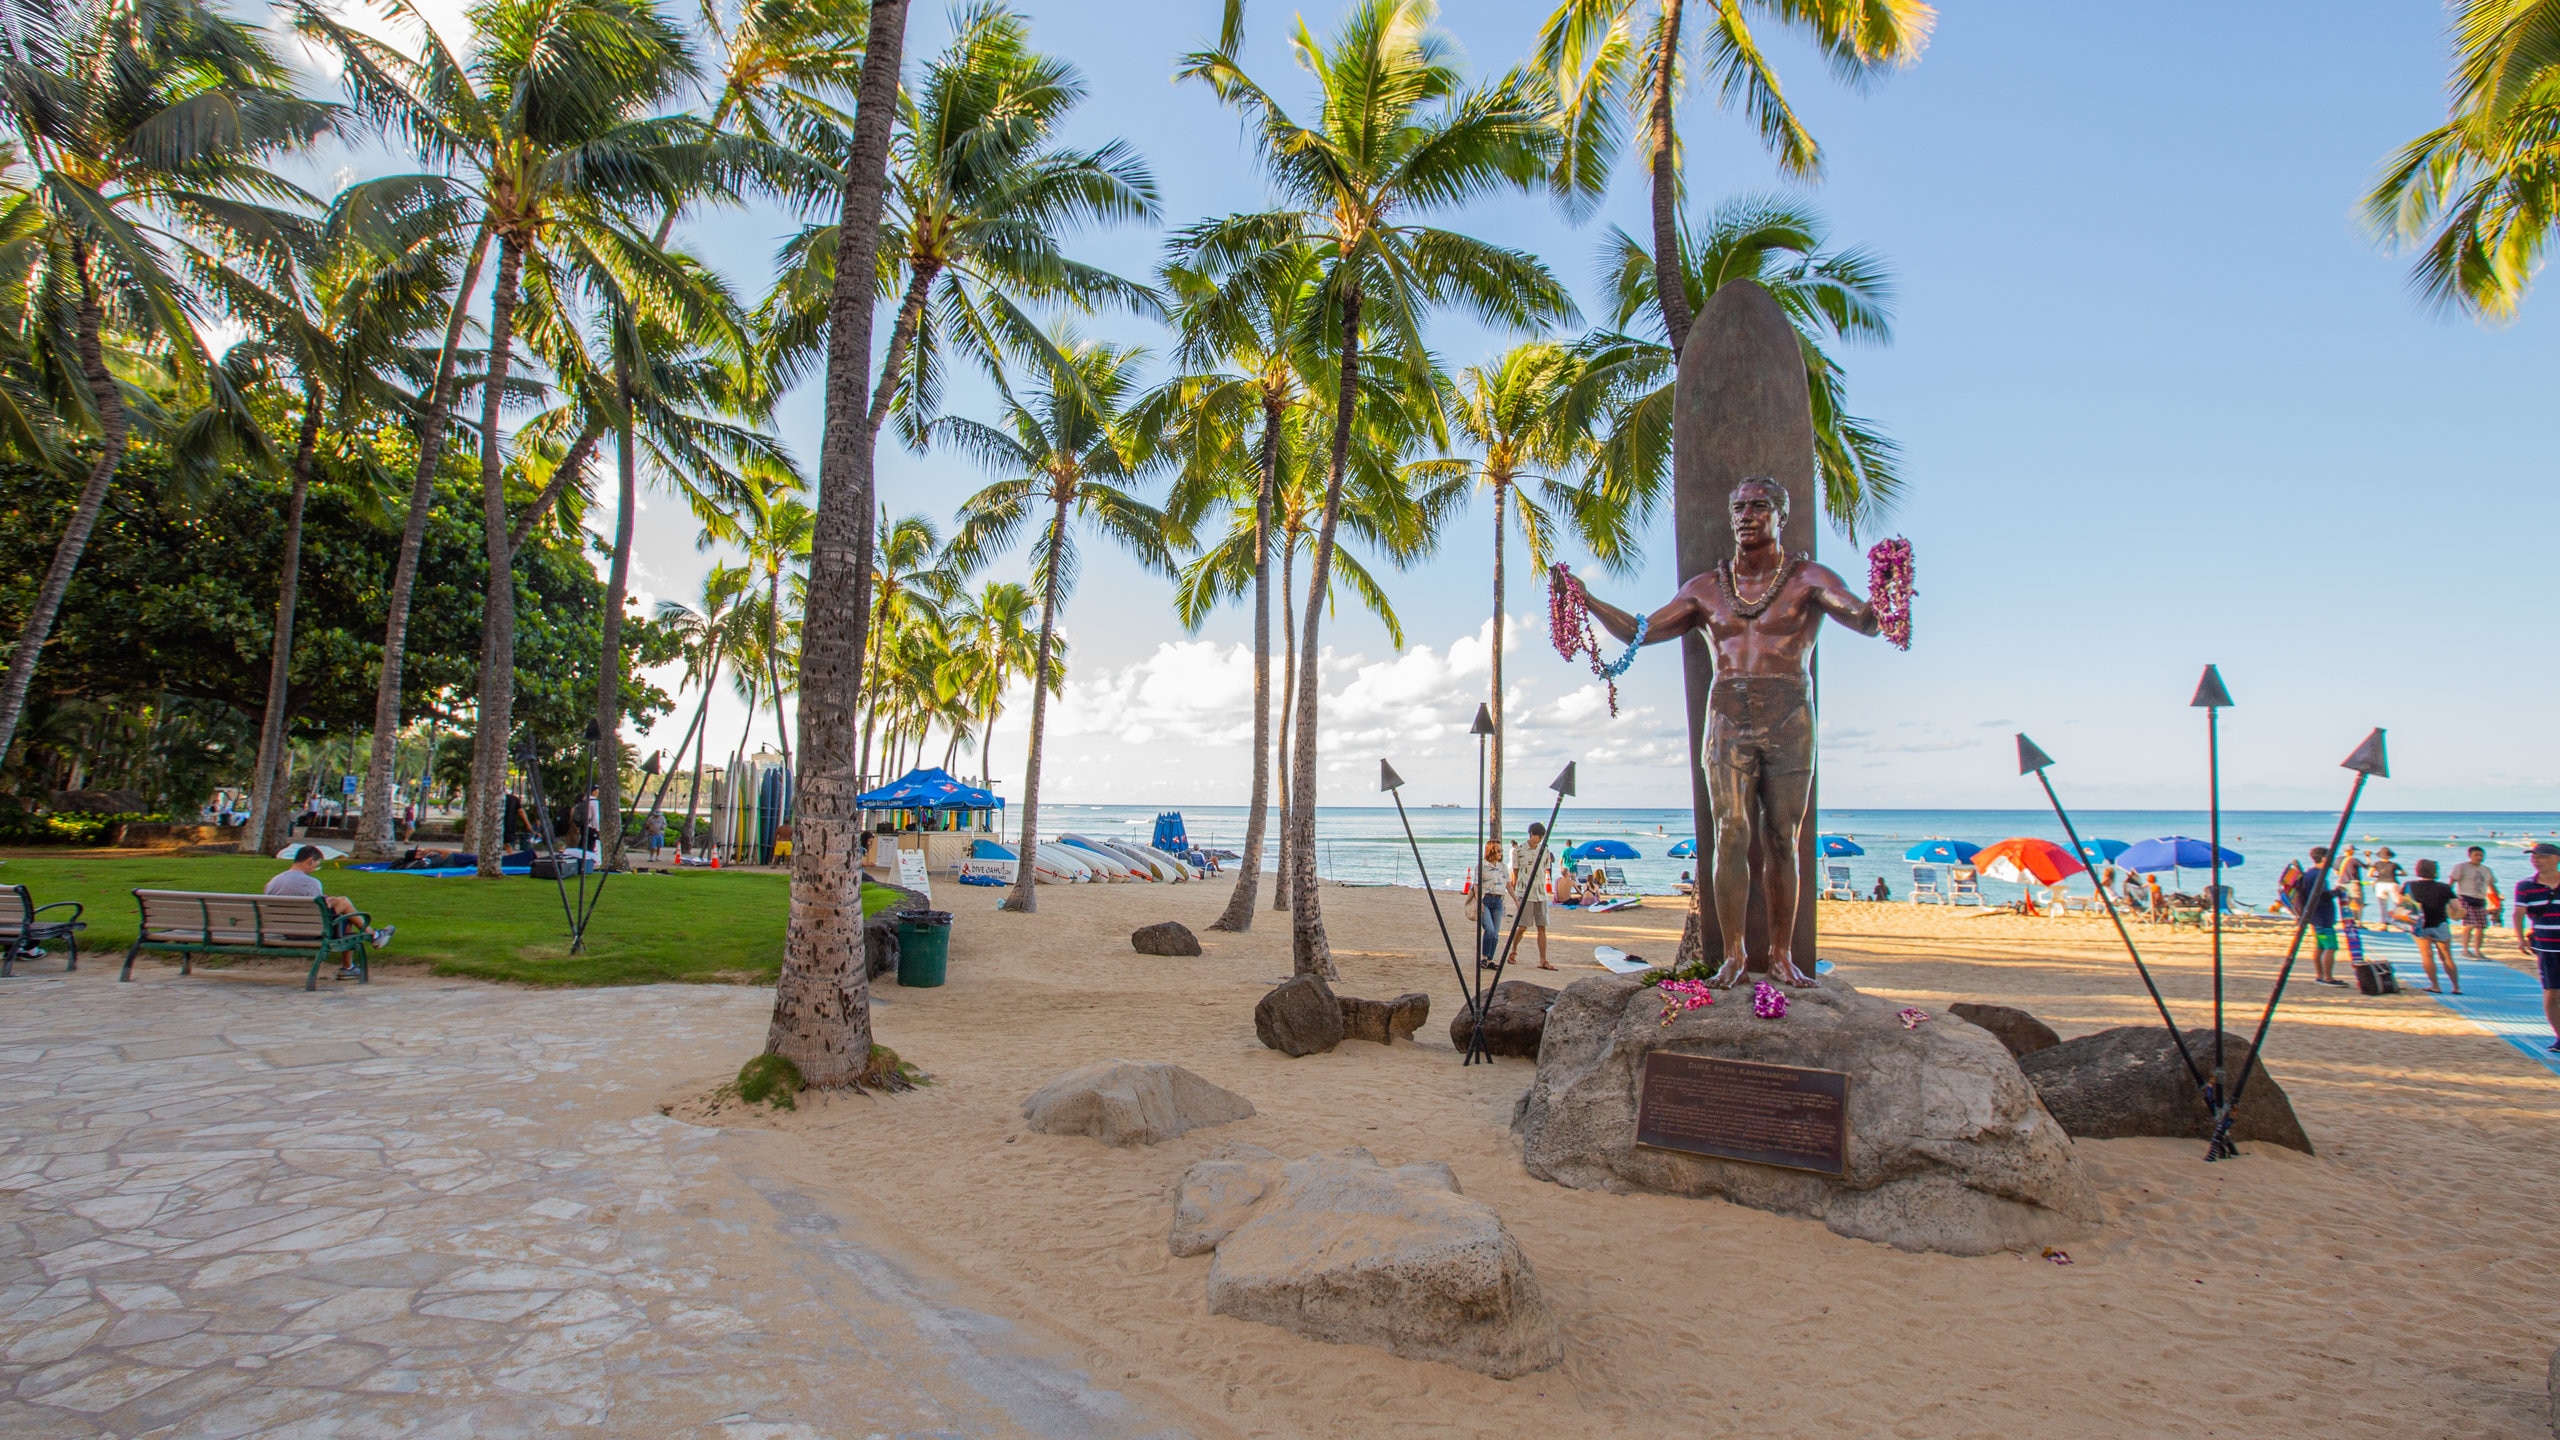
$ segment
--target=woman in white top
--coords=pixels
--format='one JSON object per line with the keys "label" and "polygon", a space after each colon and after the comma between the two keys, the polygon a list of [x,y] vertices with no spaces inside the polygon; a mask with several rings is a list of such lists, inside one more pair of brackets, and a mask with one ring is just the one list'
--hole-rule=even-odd
{"label": "woman in white top", "polygon": [[1479,926],[1479,967],[1491,966],[1498,951],[1507,875],[1500,842],[1489,842],[1485,847],[1475,873],[1472,899]]}

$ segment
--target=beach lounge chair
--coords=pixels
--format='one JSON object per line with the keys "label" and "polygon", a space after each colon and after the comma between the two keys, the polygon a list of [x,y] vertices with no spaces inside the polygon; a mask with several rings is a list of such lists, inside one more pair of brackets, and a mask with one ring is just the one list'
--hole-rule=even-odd
{"label": "beach lounge chair", "polygon": [[1950,869],[1950,892],[1947,903],[1984,906],[1988,903],[1980,891],[1978,873],[1970,866],[1957,866]]}
{"label": "beach lounge chair", "polygon": [[1912,868],[1912,892],[1910,898],[1914,904],[1945,903],[1946,898],[1940,889],[1938,871],[1936,866],[1914,864]]}
{"label": "beach lounge chair", "polygon": [[1850,878],[1850,867],[1843,865],[1825,865],[1826,884],[1821,898],[1855,901],[1860,897]]}

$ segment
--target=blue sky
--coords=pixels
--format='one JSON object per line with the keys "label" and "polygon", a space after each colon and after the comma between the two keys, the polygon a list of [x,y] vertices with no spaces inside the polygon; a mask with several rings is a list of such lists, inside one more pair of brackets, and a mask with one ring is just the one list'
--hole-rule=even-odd
{"label": "blue sky", "polygon": [[[2560,688],[2531,658],[2555,519],[2547,418],[2560,346],[2547,290],[2504,330],[2429,314],[2406,291],[2406,265],[2363,231],[2355,203],[2385,155],[2443,115],[2444,14],[2426,5],[2227,6],[2090,7],[1994,1],[1950,6],[1920,64],[1853,94],[1797,44],[1775,43],[1791,95],[1828,152],[1818,185],[1783,182],[1741,121],[1699,94],[1684,106],[1693,212],[1740,192],[1796,191],[1827,213],[1834,243],[1874,249],[1899,279],[1895,342],[1848,352],[1852,404],[1903,443],[1911,493],[1890,524],[1918,553],[1917,644],[1907,655],[1842,633],[1823,650],[1825,797],[1836,805],[2022,805],[2008,736],[2023,727],[2056,755],[2081,804],[2185,806],[2202,790],[2202,723],[2184,707],[2203,663],[2219,663],[2239,703],[2225,718],[2226,786],[2237,804],[2334,805],[2342,758],[2371,725],[2390,726],[2397,779],[2368,802],[2387,807],[2560,808],[2560,771],[2537,754]],[[1247,616],[1238,610],[1182,635],[1163,581],[1096,547],[1067,615],[1076,667],[1051,745],[1044,795],[1078,801],[1232,803],[1244,798]],[[1422,788],[1460,792],[1472,779],[1464,726],[1483,690],[1491,542],[1482,505],[1451,525],[1438,556],[1391,582],[1410,642],[1400,656],[1370,617],[1345,608],[1328,623],[1326,800],[1364,804],[1382,752]],[[1215,0],[1025,5],[1040,44],[1080,65],[1093,89],[1067,138],[1133,141],[1160,179],[1167,228],[1267,199],[1236,122],[1203,88],[1171,82],[1177,56],[1212,33]],[[1521,798],[1571,757],[1597,803],[1644,803],[1679,783],[1677,660],[1657,650],[1626,679],[1619,720],[1544,642],[1544,589],[1514,547],[1507,667]],[[1642,174],[1626,167],[1599,219],[1576,227],[1542,198],[1506,195],[1441,221],[1539,253],[1593,308],[1593,257],[1606,222],[1642,229]],[[985,478],[957,456],[892,449],[881,460],[885,503],[942,518]],[[1547,3],[1465,3],[1441,17],[1481,76],[1522,58]],[[689,593],[704,563],[677,508],[660,500],[643,528],[642,583],[656,595]],[[728,214],[685,227],[695,246],[754,286],[781,218]],[[1250,9],[1248,67],[1284,97],[1308,93],[1284,48],[1297,11],[1265,2]],[[1153,268],[1162,232],[1134,226],[1077,237],[1076,254],[1134,275]],[[1510,339],[1452,319],[1432,336],[1452,368],[1481,361]],[[1602,592],[1655,604],[1673,588],[1667,520],[1645,571]],[[999,722],[994,773],[1018,792],[1026,705]],[[949,35],[947,14],[919,7],[907,50],[919,62]],[[808,394],[785,410],[785,438],[812,455],[819,409]],[[1822,554],[1863,587],[1865,565],[1834,535]],[[1144,325],[1108,320],[1086,328],[1161,345]],[[959,386],[952,409],[988,414],[985,387]]]}

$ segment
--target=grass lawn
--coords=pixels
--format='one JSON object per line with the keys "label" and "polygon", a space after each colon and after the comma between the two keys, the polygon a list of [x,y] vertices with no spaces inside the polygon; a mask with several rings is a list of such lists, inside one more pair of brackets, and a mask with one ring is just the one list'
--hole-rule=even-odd
{"label": "grass lawn", "polygon": [[[434,973],[543,985],[591,986],[663,982],[772,983],[783,959],[789,881],[784,875],[726,870],[614,875],[606,887],[579,956],[567,954],[567,923],[554,882],[515,877],[495,881],[357,872],[330,867],[320,873],[326,887],[399,930],[384,963],[427,964]],[[83,965],[120,960],[136,934],[135,888],[255,894],[282,865],[257,857],[156,855],[52,855],[19,851],[0,861],[0,884],[25,885],[38,905],[70,899],[84,903]],[[865,912],[883,909],[896,893],[866,885]],[[40,973],[50,960],[22,964],[21,973]]]}

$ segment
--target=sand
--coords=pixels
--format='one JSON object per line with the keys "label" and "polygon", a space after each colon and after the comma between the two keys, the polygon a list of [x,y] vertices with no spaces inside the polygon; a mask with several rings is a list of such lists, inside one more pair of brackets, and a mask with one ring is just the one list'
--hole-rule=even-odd
{"label": "sand", "polygon": [[[2299,985],[2272,1034],[2268,1057],[2320,1151],[2315,1158],[2254,1144],[2240,1161],[2205,1166],[2197,1141],[2080,1141],[2108,1223],[2062,1267],[2042,1258],[1913,1255],[1720,1201],[1582,1193],[1528,1177],[1507,1122],[1531,1062],[1461,1068],[1446,1036],[1457,987],[1421,891],[1332,888],[1322,898],[1348,994],[1430,991],[1435,1013],[1417,1046],[1347,1042],[1335,1053],[1293,1061],[1256,1044],[1250,1007],[1288,969],[1286,917],[1265,911],[1247,936],[1207,934],[1226,885],[1047,888],[1036,916],[996,914],[994,893],[956,889],[950,985],[879,994],[877,1034],[936,1080],[898,1098],[815,1098],[795,1115],[750,1114],[700,1099],[717,1076],[687,1077],[669,1096],[685,1119],[772,1131],[755,1143],[768,1162],[879,1219],[883,1236],[981,1307],[1062,1339],[1107,1383],[1204,1436],[2529,1436],[2546,1436],[2545,1364],[2559,1336],[2560,1079],[2417,994],[2373,999]],[[1516,1232],[1567,1335],[1562,1365],[1509,1383],[1206,1313],[1207,1257],[1173,1259],[1165,1247],[1174,1184],[1188,1163],[1241,1140],[1288,1153],[1363,1145],[1388,1164],[1441,1159]],[[1823,907],[1824,953],[1858,987],[1936,1011],[1965,998],[2022,1005],[2068,1036],[2148,1018],[2148,1004],[2106,923],[1858,904]],[[1019,1102],[1061,1070],[1106,1057],[1176,1061],[1250,1098],[1258,1116],[1143,1150],[1026,1132]],[[1680,911],[1662,900],[1644,909],[1588,918],[1558,911],[1552,946],[1565,982],[1588,975],[1595,941],[1658,957],[1674,949]],[[2206,1021],[2209,968],[2198,940],[2143,930],[2142,938],[2186,1023]],[[2259,931],[2233,941],[2234,995],[2262,999],[2283,937]],[[1203,931],[1205,957],[1136,956],[1126,933],[1168,917]]]}

